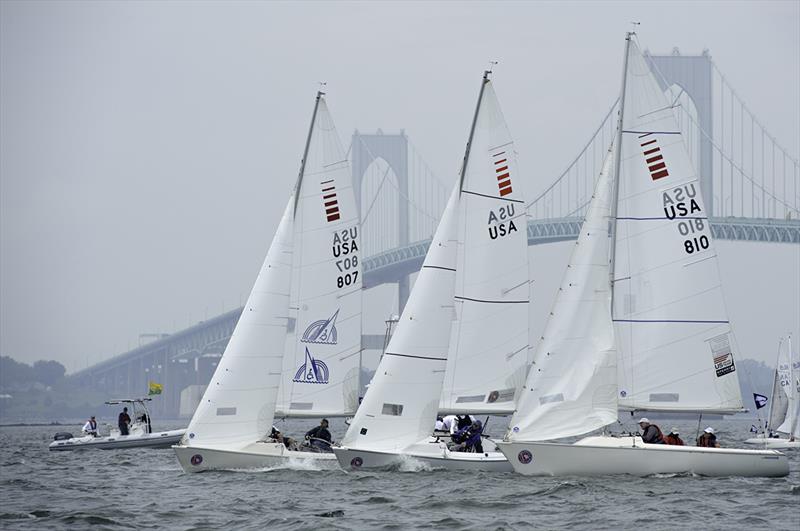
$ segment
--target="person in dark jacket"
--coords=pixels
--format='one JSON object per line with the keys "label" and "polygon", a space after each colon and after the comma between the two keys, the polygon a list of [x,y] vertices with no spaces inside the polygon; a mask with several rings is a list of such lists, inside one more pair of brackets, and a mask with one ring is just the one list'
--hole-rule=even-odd
{"label": "person in dark jacket", "polygon": [[641,418],[638,424],[642,431],[642,439],[644,443],[653,444],[664,444],[663,435],[659,427],[655,424],[651,424],[647,418]]}
{"label": "person in dark jacket", "polygon": [[131,423],[131,419],[128,413],[128,408],[124,407],[118,418],[118,425],[120,432],[120,434],[125,436],[129,435],[129,424]]}
{"label": "person in dark jacket", "polygon": [[697,439],[697,446],[700,447],[719,448],[720,446],[717,440],[714,429],[711,427],[707,427],[701,435]]}
{"label": "person in dark jacket", "polygon": [[684,442],[679,436],[679,432],[677,428],[673,427],[670,432],[664,439],[666,445],[672,445],[683,446]]}
{"label": "person in dark jacket", "polygon": [[475,420],[470,426],[462,428],[452,436],[453,441],[457,443],[457,447],[453,448],[457,451],[470,452],[476,452],[483,453],[481,437],[483,429],[481,421]]}
{"label": "person in dark jacket", "polygon": [[308,431],[305,435],[305,439],[310,441],[311,447],[318,450],[327,452],[331,452],[331,444],[332,438],[328,428],[329,424],[327,419],[322,419],[320,425]]}

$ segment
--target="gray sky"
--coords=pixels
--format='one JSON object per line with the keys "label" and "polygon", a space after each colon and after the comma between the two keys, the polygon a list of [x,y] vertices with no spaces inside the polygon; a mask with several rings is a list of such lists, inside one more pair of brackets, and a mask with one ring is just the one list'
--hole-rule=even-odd
{"label": "gray sky", "polygon": [[[676,45],[686,55],[708,49],[720,69],[770,132],[796,157],[800,151],[800,2],[621,2],[408,3],[4,2],[0,2],[0,353],[22,360],[58,359],[72,371],[137,345],[139,333],[172,331],[237,306],[249,290],[295,178],[318,80],[327,80],[328,100],[345,146],[353,129],[394,131],[404,128],[432,169],[449,186],[463,154],[480,75],[490,59],[497,59],[494,82],[519,151],[521,165],[536,178],[526,186],[529,196],[553,181],[589,136],[618,93],[624,33],[632,20],[640,20],[639,41],[655,53],[668,53]],[[772,362],[778,334],[793,330],[800,344],[800,246],[721,242],[718,246],[726,296],[743,355]],[[532,249],[546,285],[557,283],[567,247],[560,245]],[[546,313],[552,293],[543,288],[536,295]]]}

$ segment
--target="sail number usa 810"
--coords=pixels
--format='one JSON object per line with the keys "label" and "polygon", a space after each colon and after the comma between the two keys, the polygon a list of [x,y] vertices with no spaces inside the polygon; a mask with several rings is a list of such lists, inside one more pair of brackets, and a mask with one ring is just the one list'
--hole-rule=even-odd
{"label": "sail number usa 810", "polygon": [[358,267],[359,263],[357,239],[358,235],[358,226],[336,231],[333,236],[332,245],[332,255],[339,273],[336,280],[337,288],[340,288],[356,284],[359,273]]}
{"label": "sail number usa 810", "polygon": [[691,254],[708,249],[710,245],[710,240],[708,234],[708,224],[707,219],[696,198],[697,193],[693,182],[673,189],[662,191],[662,198],[663,209],[667,219],[678,220],[676,225],[679,233],[684,238],[683,243],[684,252]]}

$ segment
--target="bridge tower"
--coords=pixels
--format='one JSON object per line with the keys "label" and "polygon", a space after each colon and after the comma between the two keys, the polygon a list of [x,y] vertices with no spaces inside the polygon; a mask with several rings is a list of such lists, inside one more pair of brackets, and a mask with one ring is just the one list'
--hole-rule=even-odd
{"label": "bridge tower", "polygon": [[[352,136],[351,151],[350,155],[352,172],[354,180],[354,190],[357,206],[360,216],[363,222],[365,213],[361,205],[363,182],[366,173],[371,164],[378,159],[382,159],[389,165],[397,180],[398,192],[397,196],[398,228],[398,247],[406,247],[409,243],[409,170],[409,146],[408,139],[403,130],[398,134],[384,134],[380,129],[374,134],[361,134],[357,129]],[[398,278],[398,309],[401,314],[409,295],[410,289],[410,277],[406,275]]]}
{"label": "bridge tower", "polygon": [[[665,90],[674,84],[680,87],[691,99],[697,111],[697,122],[702,130],[712,134],[713,128],[713,83],[714,65],[707,49],[698,56],[687,56],[681,55],[678,49],[674,48],[671,55],[651,55],[645,52],[661,88]],[[701,186],[703,197],[709,213],[713,213],[713,147],[711,139],[702,136],[699,140],[700,146],[699,160],[697,169]]]}

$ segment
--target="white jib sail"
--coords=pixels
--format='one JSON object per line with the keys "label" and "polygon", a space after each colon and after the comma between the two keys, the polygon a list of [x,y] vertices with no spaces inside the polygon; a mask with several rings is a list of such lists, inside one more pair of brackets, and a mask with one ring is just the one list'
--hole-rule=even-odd
{"label": "white jib sail", "polygon": [[287,337],[282,381],[277,416],[350,416],[357,410],[361,343],[362,283],[360,241],[360,221],[356,206],[350,167],[324,98],[320,95],[299,187],[294,223],[294,249],[290,309],[294,325]]}
{"label": "white jib sail", "polygon": [[773,430],[797,437],[800,436],[800,428],[798,424],[798,398],[800,394],[800,364],[793,356],[791,348],[791,338],[786,338],[780,343],[778,365],[776,369],[776,379],[777,387],[775,391],[773,400],[777,399],[775,403],[777,408],[779,403],[783,412],[783,418],[770,419],[770,427],[776,426]]}
{"label": "white jib sail", "polygon": [[517,390],[525,383],[527,367],[530,361],[529,334],[529,290],[527,222],[521,184],[522,175],[518,168],[512,139],[490,80],[485,78],[482,97],[479,102],[461,187],[458,229],[458,252],[455,297],[457,323],[448,358],[440,409],[444,412],[497,413],[513,413]]}
{"label": "white jib sail", "polygon": [[455,281],[456,249],[455,231],[457,220],[458,186],[456,186],[446,207],[405,308],[361,404],[342,442],[346,447],[383,451],[398,452],[430,435],[436,418],[454,316],[453,299]]}
{"label": "white jib sail", "polygon": [[618,191],[612,315],[615,323],[619,374],[619,406],[625,409],[720,412],[742,410],[742,403],[734,356],[730,325],[722,294],[716,254],[713,245],[707,210],[702,198],[698,178],[692,166],[672,110],[635,42],[630,42],[628,55]]}
{"label": "white jib sail", "polygon": [[511,420],[506,440],[537,441],[580,435],[615,422],[617,418],[617,375],[613,328],[610,313],[609,258],[612,175],[611,170],[613,150],[609,150],[605,160],[577,242],[573,250],[551,313],[536,349],[526,384],[521,391],[517,410]]}
{"label": "white jib sail", "polygon": [[257,441],[267,435],[272,422],[280,380],[287,326],[292,256],[292,213],[295,199],[291,196],[266,257],[240,317],[212,378],[189,424],[183,443],[189,446],[216,447],[235,450]]}

